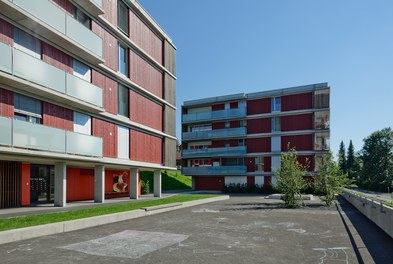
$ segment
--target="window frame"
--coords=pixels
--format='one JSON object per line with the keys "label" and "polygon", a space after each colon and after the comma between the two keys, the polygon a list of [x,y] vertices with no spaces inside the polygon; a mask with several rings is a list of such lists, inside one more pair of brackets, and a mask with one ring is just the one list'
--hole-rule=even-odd
{"label": "window frame", "polygon": [[[128,50],[127,46],[124,45],[119,42],[118,45],[118,72],[123,75],[127,77],[129,76],[129,59]],[[121,50],[124,50],[124,56],[121,56]],[[122,70],[122,66],[124,63],[124,73]]]}
{"label": "window frame", "polygon": [[[118,83],[118,115],[124,116],[125,117],[130,118],[130,95],[129,88],[124,85],[123,85],[120,83]],[[127,95],[126,100],[126,102],[122,96],[123,95],[125,95],[125,91]],[[120,108],[123,106],[126,105],[126,111],[123,110],[125,109]],[[128,114],[126,115],[125,116],[125,111]]]}
{"label": "window frame", "polygon": [[[128,36],[129,36],[129,9],[125,2],[121,0],[118,0],[117,5],[117,28],[123,33]],[[122,17],[121,14],[121,7],[124,7],[124,9],[126,12],[126,20],[127,24],[126,25],[126,29],[121,27],[124,25],[120,22]],[[124,21],[124,18],[123,19]]]}

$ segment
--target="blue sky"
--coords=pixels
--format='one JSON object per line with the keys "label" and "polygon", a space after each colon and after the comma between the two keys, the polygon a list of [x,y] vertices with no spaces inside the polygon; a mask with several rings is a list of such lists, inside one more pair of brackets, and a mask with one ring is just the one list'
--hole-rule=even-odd
{"label": "blue sky", "polygon": [[324,82],[328,82],[331,88],[331,147],[336,155],[341,139],[348,147],[349,139],[353,140],[356,151],[362,148],[364,138],[374,131],[393,125],[393,1],[389,0],[268,0],[160,0],[138,0],[172,38],[177,48],[177,133],[180,138],[180,107],[185,100],[243,92],[247,93]]}

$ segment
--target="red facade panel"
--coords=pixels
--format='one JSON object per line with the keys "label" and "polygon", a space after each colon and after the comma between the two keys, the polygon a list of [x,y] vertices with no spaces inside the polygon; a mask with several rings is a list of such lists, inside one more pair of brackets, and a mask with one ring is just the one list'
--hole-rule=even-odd
{"label": "red facade panel", "polygon": [[21,166],[21,206],[30,206],[30,181],[31,175],[30,164],[22,163]]}
{"label": "red facade panel", "polygon": [[107,66],[113,70],[117,71],[118,69],[118,42],[116,38],[100,26],[94,21],[92,21],[92,31],[102,38],[103,42],[103,57],[105,61],[105,65]]}
{"label": "red facade panel", "polygon": [[306,167],[307,171],[314,171],[314,156],[312,155],[302,155],[297,157],[298,162],[305,167]]}
{"label": "red facade panel", "polygon": [[0,116],[12,117],[13,119],[14,115],[14,93],[11,91],[4,89],[0,88]]}
{"label": "red facade panel", "polygon": [[266,172],[270,172],[272,171],[271,167],[272,169],[271,161],[271,157],[264,157],[264,171]]}
{"label": "red facade panel", "polygon": [[42,102],[42,120],[44,125],[53,127],[66,130],[73,131],[73,111],[69,109],[56,105],[46,102]]}
{"label": "red facade panel", "polygon": [[150,127],[162,131],[163,129],[163,107],[160,105],[139,94],[132,90],[130,90],[130,112],[131,120]]}
{"label": "red facade panel", "polygon": [[103,96],[104,100],[103,104],[106,111],[115,114],[119,113],[118,112],[118,89],[117,82],[114,80],[104,75],[93,69],[92,72],[92,83],[97,86],[103,89]]}
{"label": "red facade panel", "polygon": [[130,159],[138,161],[148,162],[153,163],[157,163],[161,164],[163,159],[162,158],[162,150],[163,144],[162,138],[157,137],[141,132],[134,130],[130,130]]}
{"label": "red facade panel", "polygon": [[113,25],[116,27],[117,23],[117,1],[105,0],[103,2],[103,7],[104,13],[102,16]]}
{"label": "red facade panel", "polygon": [[224,187],[225,182],[224,177],[194,177],[195,181],[195,190],[219,190],[221,191]]}
{"label": "red facade panel", "polygon": [[235,147],[239,146],[239,140],[237,139],[230,139],[229,141],[230,147]]}
{"label": "red facade panel", "polygon": [[69,0],[52,0],[52,1],[64,10],[70,15],[73,16],[75,12],[75,8],[74,5],[69,2]]}
{"label": "red facade panel", "polygon": [[252,185],[256,184],[255,183],[255,177],[253,176],[247,176],[247,184]]}
{"label": "red facade panel", "polygon": [[312,92],[308,92],[310,93],[304,93],[291,95],[283,96],[281,98],[281,111],[290,111],[295,110],[308,109],[312,108],[312,100],[313,96]]}
{"label": "red facade panel", "polygon": [[59,50],[44,42],[41,42],[42,52],[42,60],[62,70],[72,74],[73,72],[73,58],[67,54]]}
{"label": "red facade panel", "polygon": [[247,172],[255,172],[255,157],[247,157],[246,159],[247,165],[246,163],[247,167]]}
{"label": "red facade panel", "polygon": [[161,64],[163,63],[163,42],[132,10],[130,10],[129,25],[130,32],[129,36],[132,41],[143,50],[158,62]]}
{"label": "red facade panel", "polygon": [[212,123],[212,130],[223,129],[225,128],[225,122],[216,122]]}
{"label": "red facade panel", "polygon": [[240,124],[238,120],[234,121],[230,121],[230,128],[236,128],[240,127]]}
{"label": "red facade panel", "polygon": [[231,102],[230,105],[230,109],[234,109],[238,108],[238,102]]}
{"label": "red facade panel", "polygon": [[216,104],[212,105],[212,111],[224,110],[225,108],[225,104],[223,103],[221,104]]}
{"label": "red facade panel", "polygon": [[282,116],[281,119],[281,131],[305,130],[308,130],[313,129],[313,115],[314,114],[311,113],[307,114],[296,115],[286,116]]}
{"label": "red facade panel", "polygon": [[247,101],[247,115],[262,114],[271,112],[271,99],[269,98],[264,98],[260,99],[252,100]]}
{"label": "red facade panel", "polygon": [[225,147],[225,142],[227,141],[223,140],[213,140],[211,146],[213,147],[211,148],[216,148]]}
{"label": "red facade panel", "polygon": [[270,152],[271,150],[271,138],[269,137],[266,137],[262,138],[248,138],[247,141],[247,151],[248,153],[265,152]]}
{"label": "red facade panel", "polygon": [[271,118],[261,118],[259,119],[253,119],[247,120],[247,132],[248,134],[263,133],[267,133],[271,132]]}
{"label": "red facade panel", "polygon": [[110,157],[117,158],[118,153],[117,152],[118,148],[118,144],[117,125],[107,122],[93,117],[92,121],[92,125],[93,135],[99,137],[103,138],[103,155],[106,157]]}
{"label": "red facade panel", "polygon": [[84,170],[77,168],[67,168],[67,188],[66,201],[70,201],[91,200],[94,199],[94,169],[88,170]]}
{"label": "red facade panel", "polygon": [[145,60],[134,52],[135,51],[130,50],[129,54],[130,54],[129,58],[130,64],[129,68],[133,70],[130,71],[130,79],[137,84],[147,90],[159,97],[163,99],[163,75],[160,71],[150,64]]}
{"label": "red facade panel", "polygon": [[284,151],[288,150],[288,143],[290,147],[290,148],[294,148],[298,151],[305,150],[312,150],[313,148],[313,136],[312,134],[309,134],[305,135],[285,136],[281,136],[281,150]]}
{"label": "red facade panel", "polygon": [[13,46],[13,25],[4,20],[0,18],[0,41],[11,46]]}

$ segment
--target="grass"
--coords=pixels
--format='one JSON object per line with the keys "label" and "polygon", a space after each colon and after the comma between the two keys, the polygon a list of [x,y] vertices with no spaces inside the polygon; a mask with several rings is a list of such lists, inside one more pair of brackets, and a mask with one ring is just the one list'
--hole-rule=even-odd
{"label": "grass", "polygon": [[[182,175],[180,171],[162,171],[162,190],[178,190],[191,189],[192,187],[192,180],[191,176],[186,176]],[[149,171],[142,171],[141,174],[141,180],[145,181],[149,181],[150,192],[152,192],[154,188],[154,179],[153,172]]]}
{"label": "grass", "polygon": [[7,218],[0,218],[0,231],[2,231],[20,228],[40,225],[65,221],[78,219],[109,214],[134,210],[140,209],[140,208],[180,202],[185,202],[195,200],[217,197],[219,195],[203,194],[180,194],[165,198],[153,200],[141,201],[124,204],[111,205],[107,206],[96,207],[85,209],[75,210],[64,212],[50,213],[17,217]]}

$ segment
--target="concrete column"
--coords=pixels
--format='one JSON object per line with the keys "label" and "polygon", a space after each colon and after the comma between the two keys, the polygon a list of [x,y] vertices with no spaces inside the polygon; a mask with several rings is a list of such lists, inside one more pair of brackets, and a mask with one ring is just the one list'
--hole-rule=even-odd
{"label": "concrete column", "polygon": [[104,194],[105,186],[105,167],[102,165],[96,165],[94,168],[94,201],[97,203],[104,203],[105,201],[105,192]]}
{"label": "concrete column", "polygon": [[54,201],[54,205],[60,207],[65,207],[66,205],[66,163],[64,162],[56,162],[55,165],[55,172]]}
{"label": "concrete column", "polygon": [[138,198],[139,176],[139,170],[135,168],[131,168],[133,169],[130,169],[130,181],[129,185],[130,191],[130,199],[138,199],[139,197]]}
{"label": "concrete column", "polygon": [[161,171],[159,170],[155,170],[154,173],[154,197],[161,197]]}

